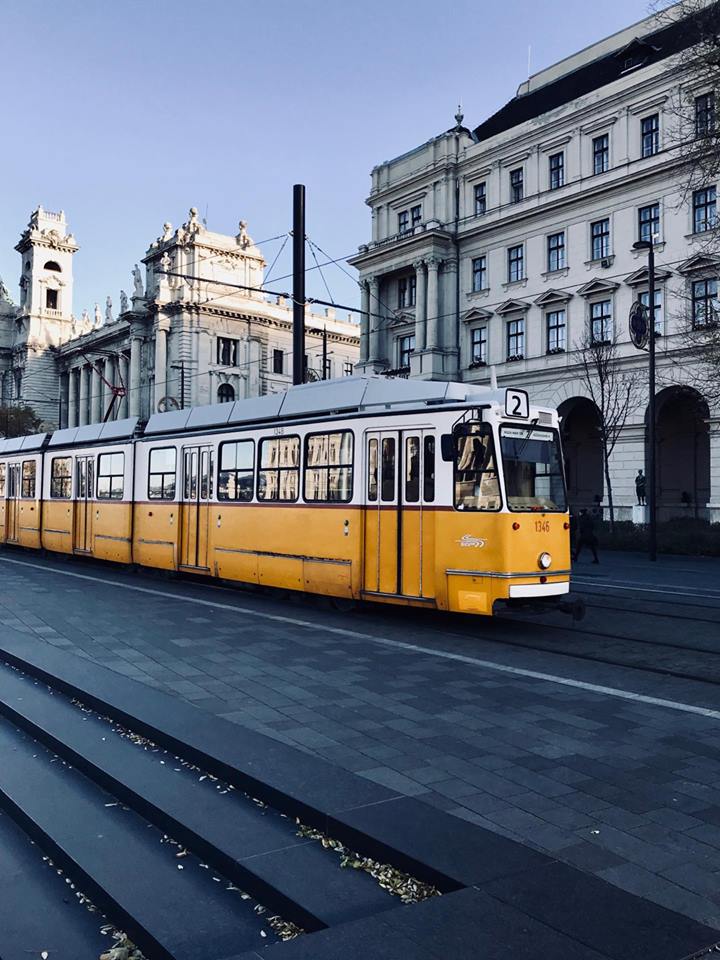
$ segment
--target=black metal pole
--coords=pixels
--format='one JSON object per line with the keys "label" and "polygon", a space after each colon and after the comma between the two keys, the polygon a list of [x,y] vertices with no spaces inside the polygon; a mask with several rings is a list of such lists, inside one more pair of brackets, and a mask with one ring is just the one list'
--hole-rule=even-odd
{"label": "black metal pole", "polygon": [[647,478],[648,482],[649,532],[649,561],[657,561],[657,533],[656,434],[655,371],[655,269],[653,240],[651,239],[649,248],[648,265],[649,332],[649,360],[648,459]]}
{"label": "black metal pole", "polygon": [[181,391],[181,409],[185,409],[185,368],[184,361],[181,361],[180,366],[180,377],[181,383],[180,382]]}
{"label": "black metal pole", "polygon": [[327,330],[325,324],[323,328],[322,345],[322,360],[323,372],[322,379],[325,380],[327,379]]}
{"label": "black metal pole", "polygon": [[302,384],[305,379],[304,359],[305,353],[305,332],[304,328],[305,318],[305,185],[295,184],[293,188],[293,385]]}

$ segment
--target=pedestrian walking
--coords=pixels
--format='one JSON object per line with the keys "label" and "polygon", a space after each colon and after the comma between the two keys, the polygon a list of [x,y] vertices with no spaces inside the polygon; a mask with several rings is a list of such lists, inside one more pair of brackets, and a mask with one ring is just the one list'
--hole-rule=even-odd
{"label": "pedestrian walking", "polygon": [[635,479],[635,483],[638,505],[646,505],[646,478],[642,469],[639,469],[638,473]]}
{"label": "pedestrian walking", "polygon": [[589,547],[593,556],[593,563],[598,565],[599,561],[597,551],[598,539],[595,532],[595,523],[594,518],[590,515],[586,509],[581,509],[578,524],[578,539],[573,560],[577,561],[583,547]]}

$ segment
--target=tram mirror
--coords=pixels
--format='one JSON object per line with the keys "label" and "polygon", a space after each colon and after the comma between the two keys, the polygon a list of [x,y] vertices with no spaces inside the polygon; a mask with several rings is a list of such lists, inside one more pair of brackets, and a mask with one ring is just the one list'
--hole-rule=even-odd
{"label": "tram mirror", "polygon": [[454,458],[454,439],[452,434],[443,434],[441,437],[441,452],[442,460],[446,462],[453,462]]}

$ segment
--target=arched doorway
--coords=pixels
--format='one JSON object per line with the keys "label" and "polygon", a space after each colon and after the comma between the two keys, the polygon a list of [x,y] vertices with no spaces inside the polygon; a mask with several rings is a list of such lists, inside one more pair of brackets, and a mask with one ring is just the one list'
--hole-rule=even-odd
{"label": "arched doorway", "polygon": [[708,419],[709,412],[707,403],[697,391],[689,387],[681,386],[664,389],[656,396],[657,488],[658,519],[665,520],[679,516],[703,517],[710,497],[710,443]]}
{"label": "arched doorway", "polygon": [[583,507],[590,509],[594,507],[602,500],[604,492],[604,478],[602,447],[600,436],[600,417],[596,405],[587,398],[577,397],[566,400],[559,406],[558,412],[560,416],[569,504],[571,511],[575,512]]}
{"label": "arched doorway", "polygon": [[223,383],[218,387],[217,398],[219,403],[233,402],[235,398],[235,391],[231,384]]}

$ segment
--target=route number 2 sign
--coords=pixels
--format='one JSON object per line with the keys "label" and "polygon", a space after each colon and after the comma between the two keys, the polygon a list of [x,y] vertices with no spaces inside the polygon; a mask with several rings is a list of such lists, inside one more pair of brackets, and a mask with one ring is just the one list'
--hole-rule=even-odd
{"label": "route number 2 sign", "polygon": [[529,399],[526,391],[514,389],[506,389],[505,398],[505,415],[509,417],[527,419],[529,418]]}

